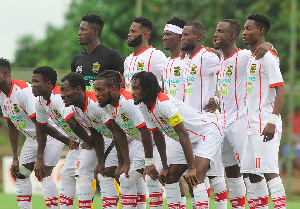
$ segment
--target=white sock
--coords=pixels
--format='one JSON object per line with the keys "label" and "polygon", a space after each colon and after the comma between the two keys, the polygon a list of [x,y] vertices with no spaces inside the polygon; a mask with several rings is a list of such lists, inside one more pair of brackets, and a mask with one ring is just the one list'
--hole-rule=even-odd
{"label": "white sock", "polygon": [[221,209],[227,209],[227,189],[224,177],[222,176],[218,176],[212,179],[211,180],[212,185],[214,189],[214,196],[216,208]]}
{"label": "white sock", "polygon": [[[129,174],[130,178],[126,178],[124,173],[122,174],[121,174],[119,179],[120,183],[121,195],[122,208],[127,209],[132,209],[137,207],[137,192],[136,183],[137,179],[133,178],[132,175]],[[131,172],[130,170],[129,173]]]}
{"label": "white sock", "polygon": [[191,204],[194,209],[196,206],[196,202],[194,197],[191,197]]}
{"label": "white sock", "polygon": [[237,178],[227,178],[229,189],[229,194],[230,202],[232,206],[232,208],[237,208],[241,209],[245,208],[245,201],[246,187],[242,176],[241,176]]}
{"label": "white sock", "polygon": [[196,203],[196,208],[207,209],[209,208],[209,201],[208,192],[207,194],[206,188],[204,183],[200,183],[202,184],[198,184],[193,190],[194,196]]}
{"label": "white sock", "polygon": [[167,203],[169,208],[180,208],[180,203],[181,195],[180,191],[179,182],[171,184],[165,184],[165,188]]}
{"label": "white sock", "polygon": [[97,175],[98,179],[100,182],[100,187],[102,200],[103,208],[105,209],[109,208],[110,209],[117,209],[118,201],[118,196],[116,187],[114,182],[114,178],[108,177],[104,177],[100,174]]}
{"label": "white sock", "polygon": [[181,209],[186,209],[186,197],[184,196],[185,197],[181,197],[181,202],[180,200],[181,205]]}
{"label": "white sock", "polygon": [[43,178],[42,182],[41,182],[43,189],[45,201],[47,208],[56,209],[58,208],[58,191],[55,183],[52,177],[50,176]]}
{"label": "white sock", "polygon": [[93,181],[87,178],[78,176],[80,177],[76,177],[77,186],[78,190],[77,194],[78,198],[78,205],[80,209],[90,209],[92,205],[93,199],[93,190],[92,183]]}
{"label": "white sock", "polygon": [[275,209],[285,209],[286,207],[286,196],[284,186],[283,186],[281,178],[279,176],[277,177],[272,179],[267,182],[273,203]]}
{"label": "white sock", "polygon": [[137,186],[136,184],[137,190],[137,198],[138,196],[137,203],[137,208],[140,209],[146,209],[146,199],[147,187],[146,183],[142,177],[142,175],[143,174],[137,173],[141,175],[140,176],[138,180],[137,181]]}
{"label": "white sock", "polygon": [[249,177],[245,178],[244,177],[244,181],[246,186],[247,199],[248,203],[250,209],[254,209],[255,207],[253,200],[254,198],[253,192],[251,190],[251,183]]}
{"label": "white sock", "polygon": [[32,207],[31,201],[32,193],[32,184],[30,178],[26,178],[24,179],[17,179],[16,182],[16,190],[18,205],[20,208],[21,209],[31,209]]}
{"label": "white sock", "polygon": [[145,178],[149,194],[149,205],[151,209],[157,208],[155,209],[161,209],[163,205],[163,187],[159,181],[157,180],[153,180],[150,176],[146,175],[146,178]]}
{"label": "white sock", "polygon": [[61,175],[61,183],[60,202],[60,209],[72,209],[73,207],[73,201],[75,196],[76,190],[76,181],[74,176],[67,176]]}
{"label": "white sock", "polygon": [[251,183],[251,190],[253,194],[254,197],[253,202],[255,206],[256,207],[262,209],[268,209],[268,197],[269,195],[267,186],[266,181],[264,178],[261,182],[255,183]]}

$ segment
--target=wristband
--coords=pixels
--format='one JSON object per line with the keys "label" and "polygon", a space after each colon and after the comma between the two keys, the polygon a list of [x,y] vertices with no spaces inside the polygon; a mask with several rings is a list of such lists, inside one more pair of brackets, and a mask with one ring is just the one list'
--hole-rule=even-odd
{"label": "wristband", "polygon": [[213,97],[213,98],[215,101],[218,106],[219,104],[219,98],[216,96]]}
{"label": "wristband", "polygon": [[275,114],[271,114],[269,121],[269,123],[276,125],[276,123],[278,119],[279,116]]}
{"label": "wristband", "polygon": [[153,164],[152,161],[153,158],[145,158],[145,166],[149,166]]}

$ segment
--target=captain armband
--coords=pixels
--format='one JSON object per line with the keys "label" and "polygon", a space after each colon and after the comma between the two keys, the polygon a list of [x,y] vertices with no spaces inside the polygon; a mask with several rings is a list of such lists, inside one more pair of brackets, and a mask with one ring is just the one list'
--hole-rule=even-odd
{"label": "captain armband", "polygon": [[173,127],[177,125],[182,122],[182,119],[179,113],[177,113],[177,114],[170,118],[169,119],[169,120],[171,124],[172,127],[173,125]]}

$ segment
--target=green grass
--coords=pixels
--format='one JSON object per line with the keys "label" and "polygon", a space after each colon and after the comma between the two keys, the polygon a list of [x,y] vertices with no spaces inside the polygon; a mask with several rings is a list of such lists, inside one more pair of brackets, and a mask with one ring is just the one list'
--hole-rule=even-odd
{"label": "green grass", "polygon": [[[17,203],[15,195],[0,193],[0,195],[1,209],[18,209]],[[46,207],[44,201],[43,196],[39,195],[33,195],[32,200],[32,208],[35,209],[46,209]],[[289,197],[291,198],[287,198],[287,208],[290,209],[299,209],[300,207],[300,198],[298,197]],[[94,209],[100,209],[102,208],[101,199],[99,195],[95,195],[94,205]],[[214,209],[215,207],[213,199],[211,199],[210,204],[210,209]],[[190,199],[187,199],[187,207],[185,208],[189,209],[191,208]],[[78,209],[77,203],[77,199],[75,199],[74,202],[74,209]],[[270,201],[269,204],[269,209],[273,209],[272,203]],[[164,201],[164,205],[164,209],[167,209],[167,205],[165,203],[167,201]],[[229,205],[228,208],[232,208]]]}

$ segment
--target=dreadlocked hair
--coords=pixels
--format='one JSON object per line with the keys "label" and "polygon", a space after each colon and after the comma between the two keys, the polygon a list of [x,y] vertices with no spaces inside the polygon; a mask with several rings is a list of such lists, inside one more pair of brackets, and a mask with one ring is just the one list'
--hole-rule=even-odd
{"label": "dreadlocked hair", "polygon": [[111,87],[115,87],[120,88],[120,86],[122,81],[122,77],[123,77],[118,71],[112,70],[106,70],[102,72],[101,72],[98,76],[96,80],[106,80],[106,83],[109,88]]}
{"label": "dreadlocked hair", "polygon": [[160,87],[156,77],[152,72],[141,71],[143,72],[136,73],[133,75],[132,80],[133,81],[139,79],[139,84],[142,88],[141,93],[148,99],[146,100],[154,101],[157,97],[157,96],[161,91],[161,87]]}

